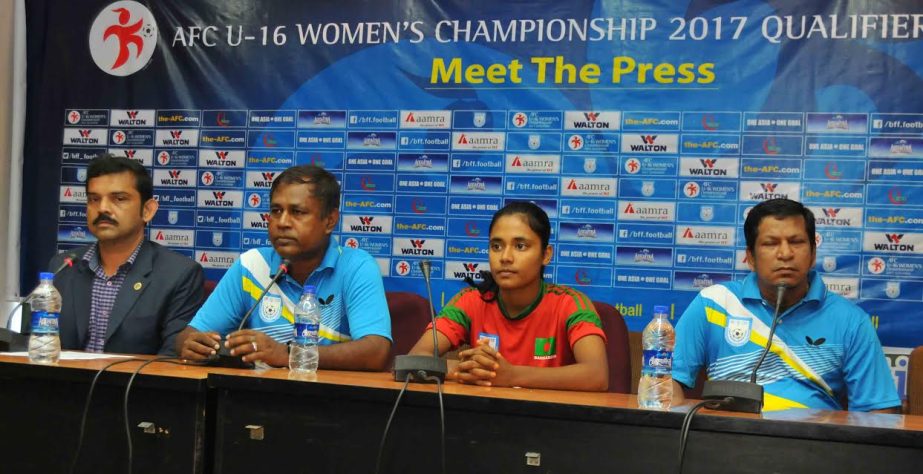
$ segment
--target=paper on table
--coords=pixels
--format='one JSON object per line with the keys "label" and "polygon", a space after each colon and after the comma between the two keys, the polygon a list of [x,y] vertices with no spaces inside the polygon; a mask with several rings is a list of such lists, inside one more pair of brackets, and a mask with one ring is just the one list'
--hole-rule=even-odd
{"label": "paper on table", "polygon": [[[133,356],[101,353],[94,353],[71,351],[62,351],[60,355],[60,360],[88,360],[105,359],[128,358]],[[8,353],[4,353],[4,355],[18,357],[28,357],[28,352],[12,352]]]}

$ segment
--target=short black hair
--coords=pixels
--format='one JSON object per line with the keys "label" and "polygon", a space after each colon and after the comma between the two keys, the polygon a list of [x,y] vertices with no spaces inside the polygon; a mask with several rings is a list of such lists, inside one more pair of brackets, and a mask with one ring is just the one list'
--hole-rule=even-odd
{"label": "short black hair", "polygon": [[779,218],[802,216],[804,220],[806,233],[812,250],[816,249],[815,228],[815,218],[812,211],[799,202],[789,199],[779,198],[764,201],[753,207],[747,215],[744,225],[747,249],[753,254],[758,234],[758,228],[763,219],[768,216]]}
{"label": "short black hair", "polygon": [[101,176],[126,172],[133,174],[135,178],[135,186],[140,195],[142,205],[153,198],[153,180],[143,165],[136,161],[125,157],[116,156],[110,153],[104,153],[97,156],[89,162],[86,180],[87,184],[93,179]]}
{"label": "short black hair", "polygon": [[302,165],[291,167],[282,172],[273,182],[270,189],[270,201],[278,186],[284,184],[313,184],[313,196],[321,202],[321,216],[326,217],[334,210],[339,208],[340,186],[335,177],[330,172],[316,165]]}

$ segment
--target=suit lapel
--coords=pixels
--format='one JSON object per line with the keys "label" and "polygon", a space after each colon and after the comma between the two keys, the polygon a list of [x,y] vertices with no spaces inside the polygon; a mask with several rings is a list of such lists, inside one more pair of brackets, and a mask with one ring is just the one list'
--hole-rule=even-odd
{"label": "suit lapel", "polygon": [[71,312],[76,328],[76,343],[80,349],[86,347],[89,321],[91,310],[92,289],[94,277],[93,272],[85,261],[83,261],[82,258],[75,263],[76,269],[78,274],[73,276],[69,280],[72,287],[72,291],[66,293],[70,298]]}
{"label": "suit lapel", "polygon": [[149,285],[153,264],[153,253],[152,244],[148,241],[144,241],[137,257],[121,286],[111,311],[106,336],[106,343],[120,326],[137,301]]}

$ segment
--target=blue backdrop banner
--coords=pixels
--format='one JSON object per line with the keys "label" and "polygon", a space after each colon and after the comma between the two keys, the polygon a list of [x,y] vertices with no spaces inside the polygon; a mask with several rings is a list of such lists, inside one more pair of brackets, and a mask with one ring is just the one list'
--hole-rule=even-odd
{"label": "blue backdrop banner", "polygon": [[654,304],[667,304],[676,318],[701,287],[742,277],[748,272],[742,224],[748,208],[765,198],[788,197],[806,202],[817,216],[818,268],[830,289],[856,302],[871,314],[903,392],[906,348],[923,343],[923,51],[923,7],[916,1],[662,0],[489,2],[416,0],[393,1],[275,2],[267,0],[97,1],[34,0],[27,3],[29,80],[23,239],[24,287],[54,251],[90,241],[82,212],[86,161],[103,150],[137,159],[151,170],[161,210],[149,229],[150,238],[195,258],[215,280],[242,250],[266,244],[268,186],[277,173],[294,164],[316,163],[332,171],[342,184],[340,243],[367,250],[377,258],[388,289],[424,292],[417,262],[431,259],[438,307],[487,266],[486,243],[490,216],[507,202],[530,199],[545,209],[553,221],[555,254],[545,276],[617,306],[635,332],[649,320]]}

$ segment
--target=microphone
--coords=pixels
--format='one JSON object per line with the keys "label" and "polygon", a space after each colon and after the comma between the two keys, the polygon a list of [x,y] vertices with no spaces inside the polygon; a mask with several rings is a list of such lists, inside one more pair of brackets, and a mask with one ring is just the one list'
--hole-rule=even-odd
{"label": "microphone", "polygon": [[736,411],[760,414],[762,409],[764,396],[763,386],[756,383],[758,370],[771,349],[774,333],[780,320],[780,311],[783,298],[788,286],[785,282],[778,282],[776,286],[777,294],[774,314],[765,347],[753,368],[748,382],[731,381],[725,380],[705,381],[702,394],[703,400],[723,400],[730,398],[730,402],[723,404],[722,408],[731,411]]}
{"label": "microphone", "polygon": [[424,260],[419,263],[426,285],[432,326],[431,330],[433,341],[433,356],[413,355],[399,355],[395,357],[394,370],[394,380],[399,381],[413,380],[419,382],[433,382],[440,383],[445,380],[447,369],[447,362],[438,355],[438,342],[432,293],[430,280],[431,264],[430,260]]}
{"label": "microphone", "polygon": [[[229,349],[223,344],[221,344],[217,353],[209,358],[207,362],[209,366],[232,368],[244,368],[251,369],[255,367],[255,364],[251,362],[244,362],[240,356],[232,356]],[[289,270],[290,260],[284,258],[280,264],[276,273],[270,282],[264,289],[258,298],[245,314],[238,326],[237,331],[242,330],[254,310],[258,307],[265,296],[268,292],[278,281],[283,275],[287,274]]]}
{"label": "microphone", "polygon": [[[7,351],[18,351],[27,350],[28,346],[28,336],[31,332],[31,318],[26,317],[27,313],[31,313],[29,303],[33,297],[36,287],[9,312],[6,322],[5,328],[0,329],[0,352]],[[68,251],[65,255],[61,264],[53,273],[55,276],[65,269],[73,266],[75,261],[78,257],[77,253]],[[24,308],[20,317],[20,329],[18,333],[14,332],[10,328],[12,322],[13,316],[20,307]]]}

